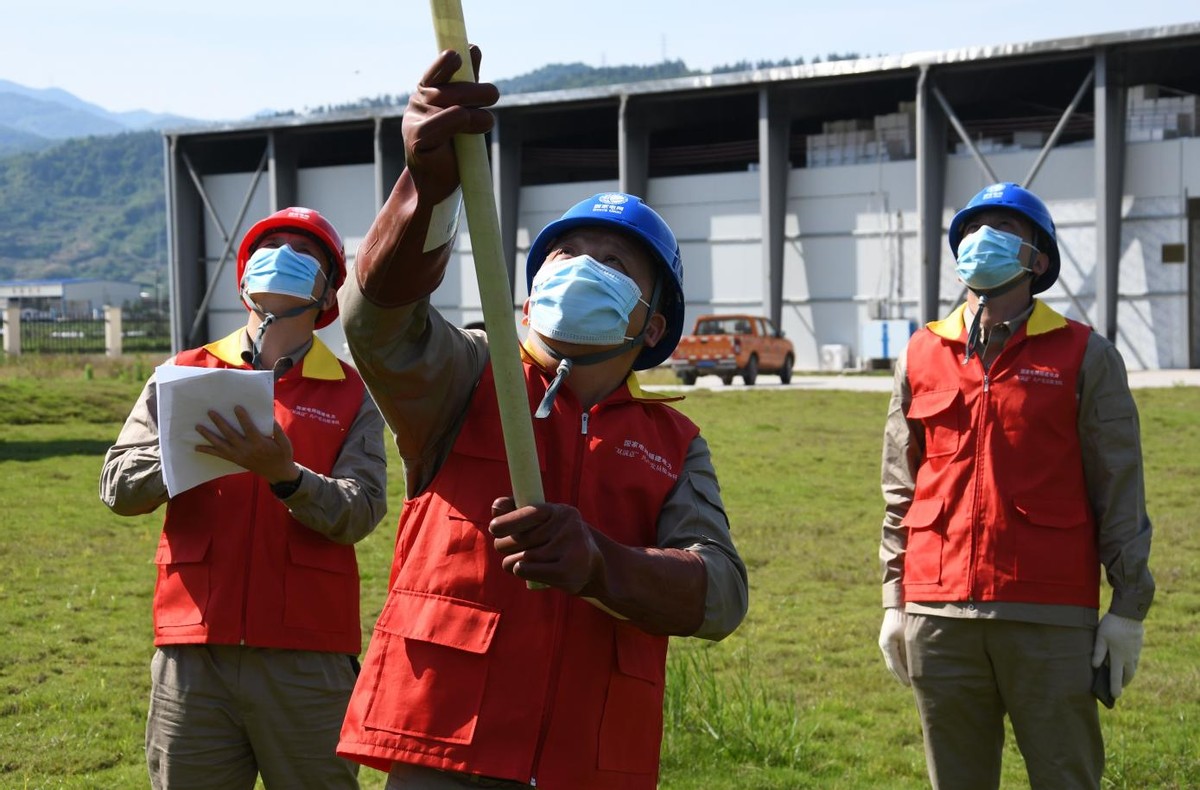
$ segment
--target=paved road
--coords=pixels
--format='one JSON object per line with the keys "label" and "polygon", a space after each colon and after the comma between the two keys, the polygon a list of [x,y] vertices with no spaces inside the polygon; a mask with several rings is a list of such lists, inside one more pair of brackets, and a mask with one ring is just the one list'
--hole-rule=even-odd
{"label": "paved road", "polygon": [[[892,385],[891,376],[876,374],[825,374],[815,375],[796,373],[790,385],[781,385],[777,376],[761,375],[753,389],[773,390],[784,389],[819,390],[837,390],[891,392]],[[1200,386],[1200,369],[1170,369],[1163,370],[1129,371],[1129,381],[1132,388],[1186,386]],[[719,391],[732,391],[747,389],[738,377],[732,385],[725,386],[717,376],[701,376],[693,387],[678,385],[648,385],[647,389],[666,391],[686,391],[699,389]]]}

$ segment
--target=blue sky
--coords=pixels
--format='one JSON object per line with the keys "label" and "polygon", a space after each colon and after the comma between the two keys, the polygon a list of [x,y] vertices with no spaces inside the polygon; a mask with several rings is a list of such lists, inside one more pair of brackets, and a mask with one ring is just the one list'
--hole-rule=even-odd
{"label": "blue sky", "polygon": [[[4,15],[7,36],[0,50],[0,77],[33,88],[58,87],[112,111],[143,109],[209,120],[235,120],[263,110],[296,110],[411,90],[436,51],[429,4],[423,0],[359,0],[264,2],[257,0],[210,0],[187,4],[172,0],[42,0],[10,4]],[[1193,0],[1141,0],[1137,2],[1098,2],[1094,0],[1011,0],[1001,3],[966,3],[959,0],[823,0],[744,0],[722,3],[707,0],[589,0],[462,0],[469,38],[484,48],[484,79],[511,78],[551,63],[581,62],[593,66],[655,63],[676,58],[699,70],[733,62],[823,57],[831,52],[886,55],[1051,39],[1200,21],[1200,4]]]}

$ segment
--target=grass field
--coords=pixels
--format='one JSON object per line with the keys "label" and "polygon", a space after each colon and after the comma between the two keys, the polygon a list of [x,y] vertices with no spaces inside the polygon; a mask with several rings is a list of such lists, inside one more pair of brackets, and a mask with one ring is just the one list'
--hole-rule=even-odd
{"label": "grass field", "polygon": [[[882,504],[878,489],[879,442],[886,394],[761,390],[692,394],[680,407],[702,426],[713,450],[736,540],[751,572],[751,609],[742,629],[720,644],[675,639],[671,648],[662,788],[927,788],[919,728],[910,693],[890,679],[875,643],[880,619],[877,550]],[[146,788],[142,744],[151,644],[150,606],[160,514],[131,519],[114,516],[96,498],[100,461],[154,362],[134,358],[113,363],[80,360],[0,365],[0,696],[0,788]],[[1147,622],[1146,645],[1136,680],[1114,710],[1100,714],[1110,751],[1106,788],[1200,788],[1200,531],[1194,527],[1196,481],[1200,472],[1200,387],[1136,391],[1142,415],[1149,507],[1155,526],[1154,570],[1160,592]],[[367,630],[382,604],[402,490],[399,468],[393,455],[388,517],[359,550]],[[1029,787],[1011,736],[1005,760],[1004,788]],[[381,788],[383,775],[363,769],[363,787]]]}

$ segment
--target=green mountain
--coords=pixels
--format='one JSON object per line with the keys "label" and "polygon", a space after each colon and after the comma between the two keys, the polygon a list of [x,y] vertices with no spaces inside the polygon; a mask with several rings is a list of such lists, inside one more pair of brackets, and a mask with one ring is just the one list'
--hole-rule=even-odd
{"label": "green mountain", "polygon": [[152,286],[159,277],[165,282],[166,235],[162,140],[160,133],[149,131],[70,139],[45,150],[23,153],[0,159],[0,280],[76,277],[138,282]]}
{"label": "green mountain", "polygon": [[[36,98],[0,92],[0,170],[0,281],[74,277],[136,282],[150,287],[166,283],[167,252],[162,139],[157,130],[74,137],[56,144],[31,140],[29,135],[57,131],[70,113],[53,111],[44,101],[55,99],[56,91],[36,91]],[[546,91],[688,76],[700,73],[688,69],[682,61],[670,61],[655,65],[594,68],[583,64],[553,64],[517,78],[495,81],[504,94]],[[373,107],[404,106],[408,96],[384,96],[324,109],[328,111]],[[746,61],[712,69],[712,73],[801,64],[802,60],[750,64]],[[6,155],[6,141],[15,145],[39,145],[47,147]],[[67,94],[71,110],[94,107]],[[108,130],[113,114],[95,122]],[[829,60],[857,57],[853,55],[829,55]],[[21,106],[32,115],[22,117]]]}

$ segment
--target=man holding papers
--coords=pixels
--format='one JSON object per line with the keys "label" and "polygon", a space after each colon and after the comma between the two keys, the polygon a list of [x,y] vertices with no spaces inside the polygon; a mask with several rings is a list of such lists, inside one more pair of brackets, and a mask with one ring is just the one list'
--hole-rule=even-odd
{"label": "man holding papers", "polygon": [[252,788],[260,773],[267,788],[357,788],[356,767],[334,754],[361,647],[358,570],[353,545],[371,532],[384,515],[386,472],[381,418],[355,370],[337,359],[313,332],[338,317],[336,294],[346,275],[344,247],[336,229],[315,210],[288,207],[257,222],[244,237],[237,256],[237,286],[250,315],[245,328],[203,347],[181,352],[150,379],[105,458],[99,496],[118,515],[139,515],[168,503],[155,561],[159,568],[154,601],[155,646],[146,748],[152,787]]}

